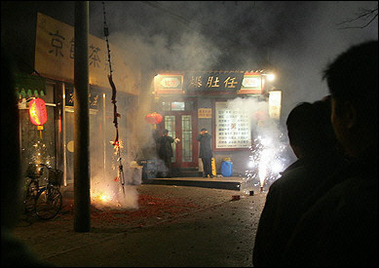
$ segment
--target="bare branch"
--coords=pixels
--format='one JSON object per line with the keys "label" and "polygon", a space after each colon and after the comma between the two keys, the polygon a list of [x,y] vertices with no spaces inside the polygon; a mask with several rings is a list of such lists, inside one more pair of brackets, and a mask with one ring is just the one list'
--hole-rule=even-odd
{"label": "bare branch", "polygon": [[362,29],[366,27],[372,23],[378,16],[378,7],[377,7],[373,9],[364,9],[360,11],[362,12],[355,17],[356,18],[349,19],[337,24],[338,25],[344,25],[352,23],[357,22],[365,21],[369,19],[369,20],[366,24],[359,26],[350,26],[350,25],[343,27],[338,28],[341,29],[347,29],[358,28]]}

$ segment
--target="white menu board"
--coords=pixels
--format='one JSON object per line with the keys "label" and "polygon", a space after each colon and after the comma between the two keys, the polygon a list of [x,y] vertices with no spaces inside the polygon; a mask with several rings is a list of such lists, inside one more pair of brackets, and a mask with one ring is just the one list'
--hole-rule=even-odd
{"label": "white menu board", "polygon": [[251,126],[249,117],[246,112],[242,109],[236,108],[229,108],[227,102],[223,101],[224,102],[215,102],[215,149],[241,149],[248,148],[251,144]]}

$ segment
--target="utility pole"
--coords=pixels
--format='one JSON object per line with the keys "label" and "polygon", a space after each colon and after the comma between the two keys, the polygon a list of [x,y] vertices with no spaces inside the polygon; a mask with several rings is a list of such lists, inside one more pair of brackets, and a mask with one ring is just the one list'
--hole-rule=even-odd
{"label": "utility pole", "polygon": [[89,90],[89,76],[88,53],[89,16],[89,1],[75,1],[75,33],[74,84],[74,173],[74,231],[79,232],[90,232],[90,168],[89,145],[90,140],[89,133],[89,106],[88,102]]}

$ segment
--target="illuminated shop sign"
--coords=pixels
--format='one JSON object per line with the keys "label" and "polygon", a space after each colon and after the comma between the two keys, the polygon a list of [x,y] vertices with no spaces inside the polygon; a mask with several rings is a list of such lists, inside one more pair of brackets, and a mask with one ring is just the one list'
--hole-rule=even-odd
{"label": "illuminated shop sign", "polygon": [[190,72],[185,74],[185,79],[184,86],[186,91],[191,92],[217,92],[221,91],[226,92],[234,92],[240,90],[243,77],[243,72]]}
{"label": "illuminated shop sign", "polygon": [[250,73],[245,73],[242,82],[241,88],[238,94],[261,94],[263,90],[264,86],[264,81],[261,74],[252,72]]}
{"label": "illuminated shop sign", "polygon": [[154,89],[157,95],[158,94],[182,94],[183,92],[183,75],[179,74],[160,74],[154,77]]}
{"label": "illuminated shop sign", "polygon": [[225,93],[250,94],[262,94],[264,89],[265,81],[262,77],[262,74],[253,72],[231,71],[215,71],[209,72],[194,71],[183,74],[160,74],[154,77],[154,90],[156,94],[180,94],[187,93],[191,94],[212,93],[216,93],[220,92]]}

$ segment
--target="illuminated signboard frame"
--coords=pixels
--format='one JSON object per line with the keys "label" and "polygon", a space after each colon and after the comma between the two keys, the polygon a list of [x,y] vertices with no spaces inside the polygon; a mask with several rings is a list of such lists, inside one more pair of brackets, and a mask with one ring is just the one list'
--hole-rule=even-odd
{"label": "illuminated signboard frame", "polygon": [[239,94],[262,94],[265,85],[265,81],[260,73],[250,72],[245,72],[244,75],[241,86],[241,88],[238,93]]}
{"label": "illuminated signboard frame", "polygon": [[158,74],[158,75],[154,77],[154,88],[155,94],[159,95],[162,94],[183,94],[183,74]]}

